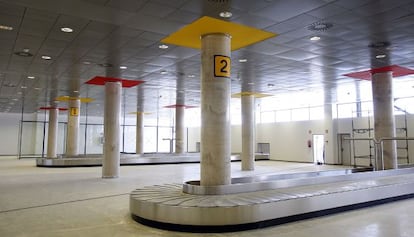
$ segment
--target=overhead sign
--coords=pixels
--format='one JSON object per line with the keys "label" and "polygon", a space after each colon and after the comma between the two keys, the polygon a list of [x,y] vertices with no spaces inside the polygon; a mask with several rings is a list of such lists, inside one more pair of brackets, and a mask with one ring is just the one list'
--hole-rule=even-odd
{"label": "overhead sign", "polygon": [[223,77],[230,78],[231,62],[231,61],[230,57],[222,55],[214,55],[214,76],[217,77]]}

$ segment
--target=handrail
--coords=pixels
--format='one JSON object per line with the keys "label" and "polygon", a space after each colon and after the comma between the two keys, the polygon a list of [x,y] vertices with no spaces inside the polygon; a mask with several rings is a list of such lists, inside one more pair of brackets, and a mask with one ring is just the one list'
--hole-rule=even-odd
{"label": "handrail", "polygon": [[[354,140],[352,141],[358,140],[373,141],[374,143],[374,161],[375,165],[374,166],[374,170],[379,170],[377,165],[379,161],[377,160],[380,158],[381,166],[381,170],[384,170],[384,166],[383,149],[383,143],[384,141],[395,140],[393,141],[402,140],[406,140],[406,141],[410,140],[414,140],[414,137],[385,137],[377,139],[375,138],[362,138],[348,137],[344,137],[344,140]],[[380,157],[377,156],[379,156],[380,153]]]}

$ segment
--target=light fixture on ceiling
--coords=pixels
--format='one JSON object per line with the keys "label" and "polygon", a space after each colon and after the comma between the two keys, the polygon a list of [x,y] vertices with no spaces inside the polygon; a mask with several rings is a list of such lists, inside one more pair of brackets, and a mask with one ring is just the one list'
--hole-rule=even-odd
{"label": "light fixture on ceiling", "polygon": [[224,12],[220,12],[219,15],[220,17],[224,18],[228,18],[232,17],[232,13],[228,11],[222,11]]}
{"label": "light fixture on ceiling", "polygon": [[4,30],[11,31],[13,30],[13,27],[5,25],[0,25],[0,30]]}
{"label": "light fixture on ceiling", "polygon": [[193,74],[188,75],[189,78],[194,78],[196,76]]}
{"label": "light fixture on ceiling", "polygon": [[21,86],[21,89],[26,89],[28,87],[26,86]]}
{"label": "light fixture on ceiling", "polygon": [[15,55],[23,57],[31,57],[34,55],[28,51],[31,51],[27,48],[25,48],[21,51],[14,52]]}
{"label": "light fixture on ceiling", "polygon": [[107,68],[113,67],[113,65],[109,63],[102,63],[97,65],[99,65],[99,66]]}
{"label": "light fixture on ceiling", "polygon": [[77,90],[72,91],[75,93],[79,93],[79,91]]}
{"label": "light fixture on ceiling", "polygon": [[321,39],[319,36],[313,36],[309,39],[312,41],[317,41]]}
{"label": "light fixture on ceiling", "polygon": [[86,61],[81,62],[85,65],[90,65],[92,63],[88,61]]}
{"label": "light fixture on ceiling", "polygon": [[28,79],[35,79],[35,77],[33,76],[27,76]]}
{"label": "light fixture on ceiling", "polygon": [[248,61],[248,60],[244,58],[242,59],[237,60],[241,63],[244,63]]}
{"label": "light fixture on ceiling", "polygon": [[164,75],[168,73],[166,72],[168,71],[162,70],[161,69],[160,74]]}
{"label": "light fixture on ceiling", "polygon": [[249,82],[246,84],[250,85],[254,85],[256,83],[252,82]]}
{"label": "light fixture on ceiling", "polygon": [[267,84],[267,85],[269,88],[274,87],[274,84],[270,83]]}
{"label": "light fixture on ceiling", "polygon": [[386,58],[386,55],[384,54],[379,54],[375,56],[377,59],[381,59]]}
{"label": "light fixture on ceiling", "polygon": [[162,44],[158,46],[160,49],[167,49],[170,47],[168,45]]}
{"label": "light fixture on ceiling", "polygon": [[46,55],[42,55],[41,58],[45,60],[51,60],[52,59],[51,56]]}
{"label": "light fixture on ceiling", "polygon": [[40,90],[42,88],[37,87],[33,88],[36,90]]}
{"label": "light fixture on ceiling", "polygon": [[118,68],[123,69],[127,69],[127,66],[121,66]]}
{"label": "light fixture on ceiling", "polygon": [[62,27],[60,30],[63,32],[68,33],[72,33],[73,31],[73,29],[68,27]]}

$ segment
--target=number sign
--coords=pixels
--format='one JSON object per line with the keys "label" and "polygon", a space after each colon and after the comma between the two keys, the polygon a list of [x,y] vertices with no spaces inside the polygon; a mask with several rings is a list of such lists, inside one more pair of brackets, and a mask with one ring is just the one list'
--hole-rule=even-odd
{"label": "number sign", "polygon": [[217,77],[223,77],[230,78],[231,61],[230,57],[221,55],[214,55],[214,76]]}

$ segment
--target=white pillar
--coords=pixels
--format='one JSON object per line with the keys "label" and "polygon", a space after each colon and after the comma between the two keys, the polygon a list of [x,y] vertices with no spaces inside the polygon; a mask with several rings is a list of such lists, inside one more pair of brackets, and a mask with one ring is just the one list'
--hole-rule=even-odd
{"label": "white pillar", "polygon": [[[230,78],[222,77],[216,77],[215,72],[215,55],[218,55],[230,57],[230,52],[231,40],[229,35],[218,33],[205,35],[201,36],[201,59],[202,63],[201,74],[201,166],[200,184],[204,186],[221,185],[226,185],[231,183],[231,165],[230,128],[230,96],[231,90],[230,83]],[[230,70],[230,62],[225,62],[221,65],[217,65],[219,70],[226,72]],[[225,60],[219,56],[217,62]]]}
{"label": "white pillar", "polygon": [[[378,139],[386,137],[395,137],[395,121],[393,112],[394,110],[394,103],[392,89],[392,72],[385,72],[383,73],[377,73],[372,76],[372,91],[373,97],[374,119],[374,130],[375,138]],[[397,160],[396,141],[384,141],[383,148],[383,155],[384,165],[382,168],[382,162],[377,162],[378,169],[394,169],[398,167]]]}
{"label": "white pillar", "polygon": [[56,158],[57,156],[57,141],[58,121],[58,108],[53,108],[49,110],[49,115],[48,132],[47,151],[47,158]]}
{"label": "white pillar", "polygon": [[144,113],[143,112],[139,112],[137,113],[136,122],[136,154],[139,155],[143,154],[143,132],[144,134],[143,117]]}
{"label": "white pillar", "polygon": [[241,160],[242,158],[241,165],[243,171],[254,170],[255,154],[255,128],[256,124],[255,123],[255,99],[254,95],[243,95],[241,98],[242,125],[242,149]]}
{"label": "white pillar", "polygon": [[80,112],[80,100],[79,98],[77,99],[70,99],[68,104],[69,104],[68,118],[67,127],[66,150],[66,157],[71,157],[76,156],[79,154],[78,152],[79,134]]}
{"label": "white pillar", "polygon": [[120,165],[120,128],[121,106],[121,100],[122,88],[120,82],[106,82],[105,86],[104,129],[104,148],[102,172],[102,178],[115,178],[119,177]]}
{"label": "white pillar", "polygon": [[176,118],[175,121],[175,153],[180,154],[184,153],[184,140],[185,128],[184,121],[185,111],[185,107],[183,106],[177,106],[175,109]]}

